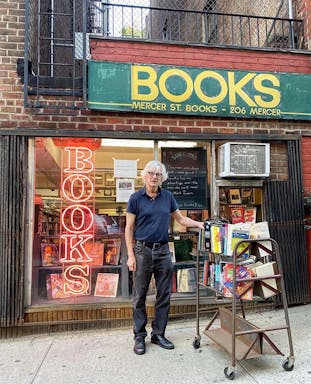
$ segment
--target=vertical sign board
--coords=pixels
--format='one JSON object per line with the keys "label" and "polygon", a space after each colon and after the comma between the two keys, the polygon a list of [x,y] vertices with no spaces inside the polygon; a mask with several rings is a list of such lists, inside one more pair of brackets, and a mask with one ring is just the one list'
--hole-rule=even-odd
{"label": "vertical sign board", "polygon": [[207,176],[207,165],[206,150],[203,148],[162,148],[162,161],[166,166],[169,176],[167,181],[162,185],[167,189],[173,193],[179,205],[179,209],[208,209]]}

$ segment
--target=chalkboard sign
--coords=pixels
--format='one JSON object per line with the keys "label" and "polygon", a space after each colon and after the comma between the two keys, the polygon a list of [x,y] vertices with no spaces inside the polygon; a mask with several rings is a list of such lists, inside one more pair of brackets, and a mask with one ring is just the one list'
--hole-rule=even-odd
{"label": "chalkboard sign", "polygon": [[162,186],[173,193],[179,205],[179,209],[208,209],[207,198],[207,177],[206,154],[206,150],[203,148],[162,148],[162,161],[165,165],[169,174],[168,180]]}

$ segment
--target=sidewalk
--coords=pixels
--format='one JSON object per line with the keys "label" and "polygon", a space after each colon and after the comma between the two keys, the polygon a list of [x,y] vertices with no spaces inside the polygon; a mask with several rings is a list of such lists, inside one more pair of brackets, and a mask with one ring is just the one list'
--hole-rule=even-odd
{"label": "sidewalk", "polygon": [[[201,333],[208,320],[200,319],[201,346],[197,350],[191,346],[196,334],[196,321],[170,322],[167,328],[166,336],[175,344],[175,350],[165,350],[156,345],[150,343],[150,335],[146,340],[147,350],[145,355],[138,356],[133,353],[133,341],[131,329],[86,331],[35,336],[30,336],[18,339],[0,340],[0,384],[55,384],[65,383],[94,384],[98,383],[129,384],[176,384],[229,383],[223,372],[225,367],[231,364],[231,356],[223,350],[206,336]],[[282,363],[289,354],[288,338],[286,330],[269,332],[269,335],[285,356],[273,355],[262,355],[256,358],[242,361],[236,368],[234,381],[240,384],[301,383],[311,382],[311,304],[289,308],[289,315],[295,355],[295,365],[293,371],[287,372],[282,367]],[[251,313],[247,316],[248,320],[259,326],[270,327],[285,324],[284,309],[260,313]]]}

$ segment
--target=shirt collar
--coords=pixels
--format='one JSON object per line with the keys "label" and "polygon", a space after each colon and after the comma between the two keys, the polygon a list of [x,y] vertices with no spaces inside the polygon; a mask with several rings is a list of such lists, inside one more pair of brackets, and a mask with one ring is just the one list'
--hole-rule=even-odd
{"label": "shirt collar", "polygon": [[[143,192],[141,192],[143,196],[144,195],[148,196],[146,190],[145,186],[141,191]],[[161,189],[162,189],[159,185],[158,190],[158,194],[161,194]]]}

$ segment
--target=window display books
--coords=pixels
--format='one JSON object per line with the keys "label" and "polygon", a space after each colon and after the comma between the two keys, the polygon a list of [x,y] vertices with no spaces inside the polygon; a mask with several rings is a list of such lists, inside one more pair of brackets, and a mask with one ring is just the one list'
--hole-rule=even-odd
{"label": "window display books", "polygon": [[196,290],[196,268],[185,268],[177,270],[177,292],[195,292]]}
{"label": "window display books", "polygon": [[51,274],[47,275],[46,279],[47,293],[47,298],[50,299],[58,299],[67,298],[72,296],[73,295],[69,293],[65,294],[64,289],[64,283],[63,274],[61,273],[53,273],[55,274]]}
{"label": "window display books", "polygon": [[118,265],[119,263],[120,253],[120,249],[121,243],[120,239],[115,239],[111,240],[108,240],[105,247],[104,252],[104,264],[113,265]]}
{"label": "window display books", "polygon": [[98,242],[88,241],[84,246],[88,256],[93,260],[88,264],[94,266],[99,266],[103,265],[104,255],[104,243],[100,242]]}
{"label": "window display books", "polygon": [[56,244],[46,243],[41,243],[41,254],[42,266],[49,266],[58,265],[59,261],[58,252],[58,247]]}
{"label": "window display books", "polygon": [[232,224],[243,223],[244,221],[244,213],[245,215],[244,208],[242,207],[232,207],[231,210],[231,220]]}
{"label": "window display books", "polygon": [[233,204],[241,204],[241,199],[240,190],[238,189],[230,189],[229,191],[230,199],[230,203]]}
{"label": "window display books", "polygon": [[175,250],[175,246],[173,241],[169,242],[168,242],[170,254],[171,254],[171,259],[174,264],[176,261]]}
{"label": "window display books", "polygon": [[97,276],[96,284],[95,289],[94,296],[107,297],[116,297],[117,295],[118,284],[119,278],[119,274],[109,273],[98,273]]}
{"label": "window display books", "polygon": [[255,224],[256,222],[256,216],[257,208],[255,207],[244,208],[244,222],[247,223]]}
{"label": "window display books", "polygon": [[48,274],[46,278],[47,298],[50,299],[55,299],[68,298],[74,296],[90,295],[90,282],[86,278],[84,274],[78,271],[74,271],[74,273],[70,272],[70,280],[65,281],[64,277],[64,273],[56,273]]}

